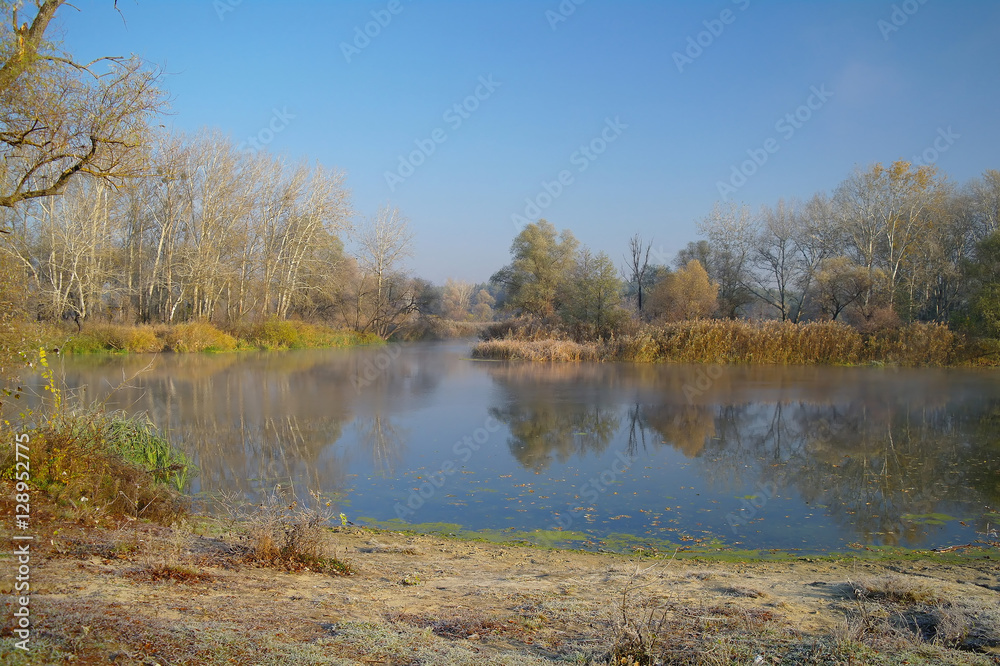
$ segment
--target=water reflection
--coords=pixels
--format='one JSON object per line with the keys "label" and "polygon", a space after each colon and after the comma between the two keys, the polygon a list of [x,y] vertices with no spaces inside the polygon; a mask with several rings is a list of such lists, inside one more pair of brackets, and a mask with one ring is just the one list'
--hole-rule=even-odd
{"label": "water reflection", "polygon": [[[466,343],[408,345],[390,353],[384,348],[271,353],[142,357],[93,356],[60,360],[65,379],[90,401],[107,401],[107,407],[144,411],[194,458],[201,469],[192,491],[256,493],[279,483],[340,498],[353,517],[394,518],[392,507],[419,489],[427,496],[411,521],[460,523],[470,528],[551,528],[553,512],[585,504],[575,527],[597,537],[622,532],[669,540],[684,534],[711,535],[745,547],[841,548],[847,543],[925,545],[971,541],[995,517],[1000,498],[1000,385],[993,373],[974,371],[592,364],[530,364],[470,362]],[[581,482],[604,471],[624,452],[637,461],[594,499],[580,500]],[[492,417],[502,426],[475,455],[457,457],[451,447]],[[426,483],[447,462],[459,465],[438,492]],[[775,491],[751,508],[746,502],[762,487]]]}
{"label": "water reflection", "polygon": [[[502,391],[502,406],[491,411],[512,430],[511,452],[525,467],[534,469],[608,447],[623,420],[628,423],[625,449],[631,453],[668,446],[690,461],[706,488],[722,494],[741,488],[768,487],[801,500],[798,513],[817,506],[859,541],[891,545],[919,543],[933,514],[978,515],[978,527],[985,531],[985,513],[971,506],[994,507],[1000,502],[1000,433],[996,381],[987,373],[934,370],[895,371],[833,368],[717,368],[707,383],[705,368],[685,366],[619,366],[608,364],[550,366],[543,375],[524,365],[496,366],[489,372]],[[631,393],[638,402],[628,406],[610,406],[609,396]],[[587,393],[587,403],[566,399],[581,392]]]}
{"label": "water reflection", "polygon": [[357,426],[361,435],[360,440],[363,448],[370,453],[372,464],[376,474],[381,477],[390,477],[394,476],[397,464],[401,461],[405,438],[405,434],[398,426],[394,424],[391,418],[379,413],[372,417],[359,419]]}

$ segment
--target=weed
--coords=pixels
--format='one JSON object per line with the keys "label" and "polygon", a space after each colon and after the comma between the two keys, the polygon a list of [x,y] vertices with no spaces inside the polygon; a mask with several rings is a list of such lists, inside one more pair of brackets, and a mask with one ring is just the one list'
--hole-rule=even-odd
{"label": "weed", "polygon": [[865,579],[850,583],[855,597],[862,600],[866,599],[907,605],[918,604],[935,604],[944,600],[940,592],[921,582],[897,575],[886,575],[875,578]]}
{"label": "weed", "polygon": [[167,349],[177,352],[217,352],[230,351],[236,348],[237,342],[234,337],[218,329],[208,322],[200,321],[196,321],[177,325],[160,327],[159,334],[164,338]]}
{"label": "weed", "polygon": [[317,508],[300,505],[277,485],[274,490],[268,494],[257,504],[236,503],[232,497],[224,498],[221,504],[230,517],[230,528],[235,536],[235,546],[246,562],[282,566],[292,570],[314,570],[340,575],[350,575],[356,572],[352,565],[328,554],[328,525],[334,514],[319,497],[317,493],[310,493]]}

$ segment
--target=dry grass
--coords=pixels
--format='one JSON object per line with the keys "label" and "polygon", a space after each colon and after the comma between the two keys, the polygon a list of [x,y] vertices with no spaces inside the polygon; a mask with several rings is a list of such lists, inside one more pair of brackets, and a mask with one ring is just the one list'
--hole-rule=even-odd
{"label": "dry grass", "polygon": [[925,644],[974,652],[1000,647],[1000,611],[996,607],[970,603],[960,598],[952,598],[946,592],[909,577],[888,574],[880,577],[848,582],[849,595],[855,603],[853,610],[848,614],[841,635],[847,639],[864,643],[876,648],[889,649]]}
{"label": "dry grass", "polygon": [[903,604],[936,604],[945,601],[941,592],[914,578],[895,575],[885,575],[876,578],[862,579],[852,583],[855,598],[860,599]]}
{"label": "dry grass", "polygon": [[956,359],[956,337],[945,325],[914,323],[896,329],[882,329],[863,334],[850,326],[836,322],[813,322],[802,324],[773,321],[755,323],[743,320],[694,320],[643,327],[620,336],[588,341],[571,340],[561,329],[553,329],[551,337],[544,337],[545,324],[525,322],[492,326],[472,352],[475,357],[508,360],[574,361],[595,360],[641,362],[683,362],[749,364],[839,364],[848,365],[882,363],[904,366],[938,366],[952,364]]}
{"label": "dry grass", "polygon": [[551,340],[529,341],[508,339],[483,341],[477,344],[472,353],[473,358],[484,358],[502,360],[561,361],[602,361],[599,346],[574,342],[570,340]]}
{"label": "dry grass", "polygon": [[262,349],[266,350],[354,346],[379,342],[377,335],[356,333],[305,322],[269,319],[261,323],[236,326],[227,332],[206,321],[195,321],[172,325],[163,324],[155,325],[85,324],[84,332],[71,334],[62,342],[57,332],[51,330],[43,335],[53,344],[68,353],[126,352],[131,353],[170,352],[222,352],[240,349]]}
{"label": "dry grass", "polygon": [[277,487],[257,504],[242,503],[231,497],[222,499],[221,507],[229,516],[229,533],[234,547],[245,563],[269,566],[277,566],[293,571],[315,571],[340,575],[350,575],[356,572],[353,566],[330,553],[329,526],[333,513],[317,494],[312,494],[314,507],[304,506]]}

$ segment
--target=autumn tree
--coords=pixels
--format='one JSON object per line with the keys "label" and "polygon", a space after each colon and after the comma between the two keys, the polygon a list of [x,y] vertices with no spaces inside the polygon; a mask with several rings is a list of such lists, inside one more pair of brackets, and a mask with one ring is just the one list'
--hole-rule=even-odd
{"label": "autumn tree", "polygon": [[[841,223],[850,242],[855,261],[870,272],[872,287],[862,300],[867,309],[871,309],[876,298],[888,306],[893,307],[897,294],[897,288],[910,266],[909,262],[918,244],[932,225],[933,213],[944,193],[943,184],[934,166],[914,166],[902,159],[886,167],[878,163],[866,170],[858,170],[838,187],[835,198]],[[874,274],[877,269],[885,276],[885,291],[877,294],[874,290],[881,282]]]}
{"label": "autumn tree", "polygon": [[816,276],[817,296],[822,312],[830,316],[831,320],[836,320],[841,313],[871,290],[873,278],[878,274],[844,256],[838,256],[823,260]]}
{"label": "autumn tree", "polygon": [[481,288],[473,298],[472,312],[475,320],[484,322],[491,321],[494,317],[494,307],[496,304],[496,299],[486,288]]}
{"label": "autumn tree", "polygon": [[578,252],[575,264],[571,272],[567,290],[566,300],[560,313],[565,322],[590,329],[599,334],[605,334],[624,317],[624,312],[621,308],[622,284],[616,268],[608,255],[602,251],[595,255],[586,247]]}
{"label": "autumn tree", "polygon": [[142,159],[150,118],[165,107],[165,96],[159,88],[159,74],[136,56],[101,58],[89,63],[79,63],[46,37],[64,0],[36,0],[33,12],[22,13],[23,1],[0,2],[0,10],[6,17],[0,25],[0,206],[10,207],[26,201],[62,193],[73,178],[86,174],[106,181],[118,187],[126,179],[146,172]]}
{"label": "autumn tree", "polygon": [[691,260],[686,266],[668,275],[654,288],[650,300],[650,308],[658,316],[667,321],[678,321],[711,317],[718,307],[719,286],[710,280],[708,273],[697,260]]}
{"label": "autumn tree", "polygon": [[537,316],[551,316],[560,308],[565,298],[568,278],[575,263],[578,242],[568,229],[558,233],[553,225],[545,220],[526,225],[511,244],[512,262],[493,275],[490,281],[503,285],[508,295],[504,306],[509,310]]}

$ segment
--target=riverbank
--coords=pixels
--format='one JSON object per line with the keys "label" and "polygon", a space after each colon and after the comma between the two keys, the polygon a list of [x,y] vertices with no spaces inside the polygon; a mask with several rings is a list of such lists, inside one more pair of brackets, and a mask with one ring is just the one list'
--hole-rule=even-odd
{"label": "riverbank", "polygon": [[[988,664],[1000,661],[1000,561],[996,547],[945,555],[926,553],[903,559],[795,559],[777,562],[729,562],[707,558],[635,557],[458,540],[349,527],[323,531],[324,547],[349,565],[352,575],[248,562],[230,524],[195,516],[174,528],[127,520],[114,527],[99,527],[57,517],[42,507],[34,516],[31,567],[31,653],[14,650],[10,626],[14,566],[9,554],[0,559],[6,615],[2,663],[232,664],[432,664],[652,663],[651,657],[684,664],[811,663],[873,664],[926,663]],[[3,527],[12,525],[13,494],[3,493]]]}
{"label": "riverbank", "polygon": [[375,334],[343,330],[296,320],[268,320],[254,324],[248,324],[221,329],[210,323],[198,321],[178,324],[136,325],[109,324],[103,323],[85,324],[82,331],[68,330],[64,327],[39,331],[38,336],[49,348],[57,348],[66,353],[85,353],[222,352],[248,350],[273,350],[315,348],[330,348],[377,344],[385,342]]}
{"label": "riverbank", "polygon": [[826,365],[962,366],[994,366],[1000,363],[996,341],[972,340],[961,337],[942,324],[918,323],[864,332],[838,322],[812,322],[800,324],[772,321],[754,323],[743,320],[693,320],[659,325],[638,325],[625,331],[595,339],[531,322],[502,322],[488,329],[471,353],[474,358],[501,360],[667,362],[725,364]]}

